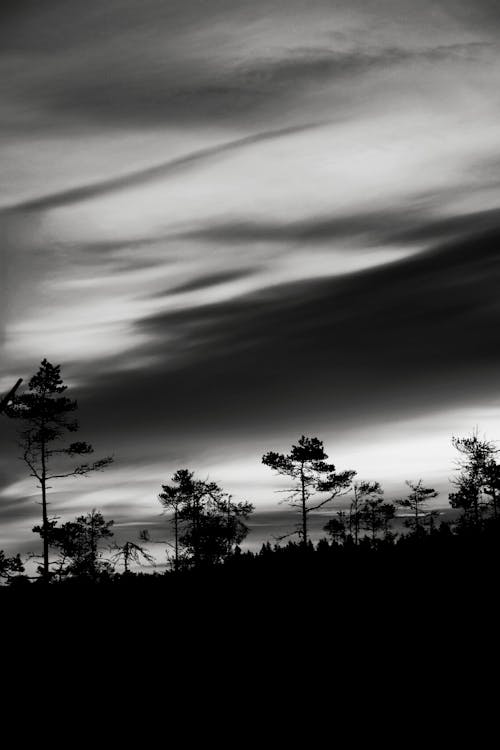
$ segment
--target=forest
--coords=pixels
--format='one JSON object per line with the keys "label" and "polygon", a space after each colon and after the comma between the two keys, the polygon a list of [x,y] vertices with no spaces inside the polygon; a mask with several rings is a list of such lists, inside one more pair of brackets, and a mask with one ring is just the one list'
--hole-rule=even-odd
{"label": "forest", "polygon": [[[453,486],[447,500],[450,514],[437,510],[437,491],[423,480],[408,480],[406,495],[388,500],[379,482],[358,478],[355,469],[337,471],[319,437],[301,436],[286,454],[270,451],[263,453],[262,462],[283,481],[282,501],[293,510],[297,522],[286,535],[264,542],[258,552],[244,547],[255,506],[250,502],[237,501],[215,482],[197,477],[193,471],[181,467],[160,487],[156,501],[164,514],[170,537],[161,543],[161,553],[152,555],[149,531],[119,543],[113,539],[113,520],[94,507],[73,520],[64,522],[49,513],[51,489],[59,479],[84,476],[105,470],[114,460],[110,455],[95,459],[91,443],[70,439],[80,429],[75,414],[78,402],[67,397],[60,369],[45,359],[24,389],[18,384],[0,401],[2,419],[16,420],[21,460],[39,491],[40,520],[32,530],[40,541],[40,552],[25,558],[0,551],[0,578],[3,588],[77,587],[134,588],[166,587],[172,593],[209,587],[257,588],[261,591],[285,591],[301,582],[305,597],[319,587],[328,592],[334,584],[336,592],[382,597],[403,586],[414,592],[439,594],[445,580],[447,591],[468,586],[471,591],[492,582],[496,576],[500,531],[500,470],[495,443],[479,436],[478,432],[452,439],[457,458]],[[319,541],[312,541],[310,531],[312,514],[332,509]]]}

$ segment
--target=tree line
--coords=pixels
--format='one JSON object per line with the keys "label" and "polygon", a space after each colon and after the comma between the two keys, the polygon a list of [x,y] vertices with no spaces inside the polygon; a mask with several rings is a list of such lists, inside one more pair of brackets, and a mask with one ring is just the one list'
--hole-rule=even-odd
{"label": "tree line", "polygon": [[[270,451],[263,455],[262,462],[284,480],[284,501],[296,512],[297,524],[290,532],[276,539],[273,547],[266,542],[258,555],[241,552],[254,506],[249,501],[237,502],[215,482],[197,477],[188,469],[179,469],[161,488],[158,499],[171,527],[172,542],[166,542],[169,575],[239,565],[243,559],[269,560],[270,556],[297,555],[303,560],[304,553],[324,556],[327,549],[337,554],[374,553],[389,549],[402,549],[402,545],[425,546],[426,541],[485,537],[499,529],[500,467],[496,460],[498,450],[493,442],[483,439],[476,433],[451,439],[459,457],[448,504],[459,513],[453,525],[439,520],[439,512],[428,504],[439,494],[421,480],[407,482],[406,496],[388,501],[379,482],[359,479],[354,469],[338,470],[330,460],[320,439],[303,435],[287,454]],[[36,576],[27,577],[21,555],[9,556],[0,550],[0,579],[11,583],[34,580],[49,584],[83,580],[92,583],[135,577],[142,565],[155,569],[155,559],[149,548],[154,541],[144,529],[136,539],[119,544],[113,540],[113,520],[106,520],[96,508],[65,523],[49,514],[49,494],[54,482],[60,479],[85,476],[105,469],[113,463],[112,455],[94,459],[91,443],[70,439],[79,429],[76,401],[67,397],[59,366],[44,359],[24,390],[19,390],[20,380],[0,402],[0,412],[18,423],[21,458],[40,491],[41,522],[32,529],[40,537],[42,550]],[[333,513],[323,528],[326,536],[314,546],[310,537],[310,514],[331,508]],[[399,512],[408,533],[396,534],[393,522]]]}

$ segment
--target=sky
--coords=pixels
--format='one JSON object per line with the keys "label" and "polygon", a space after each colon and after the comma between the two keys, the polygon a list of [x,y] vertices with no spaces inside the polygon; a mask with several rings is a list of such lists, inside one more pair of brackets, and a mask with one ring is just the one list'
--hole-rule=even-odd
{"label": "sky", "polygon": [[[80,437],[93,442],[97,455],[115,455],[108,471],[53,487],[51,511],[66,519],[96,506],[122,530],[165,525],[156,496],[177,468],[185,467],[219,482],[238,499],[253,501],[261,514],[278,507],[280,481],[259,461],[266,450],[286,451],[302,434],[320,436],[337,469],[356,469],[360,478],[382,481],[388,498],[404,494],[406,478],[436,486],[444,506],[454,468],[451,436],[467,434],[476,428],[490,439],[500,438],[498,325],[500,321],[498,242],[500,235],[500,9],[494,0],[370,0],[273,0],[106,0],[3,0],[0,19],[0,392],[34,373],[43,357],[60,366],[69,394],[79,399]],[[0,426],[0,549],[25,549],[40,512],[35,486],[17,456],[14,426],[4,418]]]}

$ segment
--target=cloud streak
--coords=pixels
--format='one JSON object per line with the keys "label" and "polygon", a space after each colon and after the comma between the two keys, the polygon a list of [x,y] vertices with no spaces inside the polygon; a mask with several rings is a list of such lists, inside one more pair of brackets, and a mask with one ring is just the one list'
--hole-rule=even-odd
{"label": "cloud streak", "polygon": [[[500,407],[495,391],[500,367],[493,334],[499,324],[497,247],[500,236],[499,102],[500,54],[497,37],[500,15],[494,2],[381,0],[377,3],[280,0],[271,3],[216,0],[210,3],[112,0],[106,3],[48,0],[42,4],[3,3],[0,27],[0,154],[4,168],[0,174],[2,382],[31,375],[43,355],[59,363],[81,405],[83,429],[99,450],[117,456],[112,474],[84,487],[68,487],[54,498],[54,512],[101,505],[128,524],[146,519],[161,480],[183,464],[215,477],[237,495],[266,504],[274,502],[272,478],[258,464],[264,449],[286,449],[303,431],[325,437],[334,459],[390,484],[426,470],[444,486],[450,467],[446,436],[481,415],[496,438],[500,432]],[[0,438],[0,461],[9,544],[25,538],[36,507],[15,456],[13,436],[5,425]],[[23,532],[16,532],[16,501]]]}
{"label": "cloud streak", "polygon": [[321,123],[290,126],[275,130],[259,133],[215,146],[199,150],[164,163],[117,177],[59,192],[42,196],[0,209],[0,213],[5,212],[13,212],[44,211],[90,200],[103,196],[136,187],[157,180],[162,180],[174,176],[182,171],[199,166],[204,163],[223,155],[266,141],[284,137],[319,127]]}

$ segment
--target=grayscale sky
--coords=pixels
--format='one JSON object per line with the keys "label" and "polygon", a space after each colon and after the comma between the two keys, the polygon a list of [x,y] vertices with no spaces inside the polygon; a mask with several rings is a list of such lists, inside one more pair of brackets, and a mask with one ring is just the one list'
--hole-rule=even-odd
{"label": "grayscale sky", "polygon": [[[0,297],[1,391],[35,372],[42,357],[62,366],[62,374],[80,403],[81,437],[94,443],[97,455],[114,453],[116,463],[103,474],[54,486],[52,512],[71,516],[95,507],[126,525],[158,523],[157,491],[177,468],[188,467],[263,509],[276,506],[278,481],[259,461],[265,450],[286,450],[302,433],[320,436],[337,468],[355,468],[361,478],[381,480],[389,494],[404,492],[404,480],[421,478],[439,488],[444,503],[454,462],[449,438],[478,429],[492,439],[500,437],[498,326],[500,322],[498,241],[500,237],[500,9],[494,0],[249,1],[233,0],[3,0],[0,12]],[[12,425],[2,419],[0,439],[0,547],[17,548],[39,516],[34,485],[16,456]]]}

